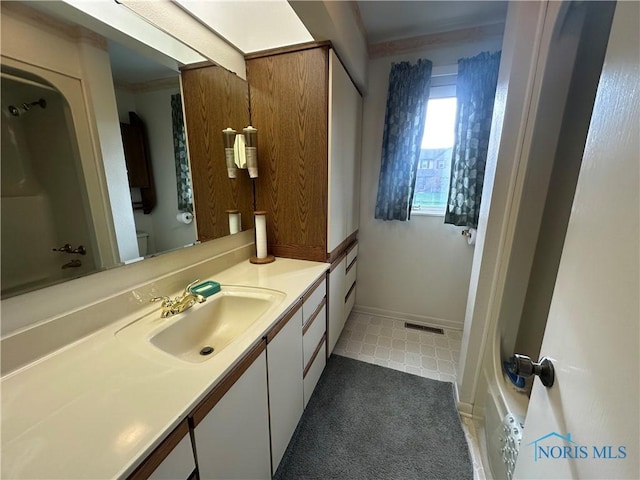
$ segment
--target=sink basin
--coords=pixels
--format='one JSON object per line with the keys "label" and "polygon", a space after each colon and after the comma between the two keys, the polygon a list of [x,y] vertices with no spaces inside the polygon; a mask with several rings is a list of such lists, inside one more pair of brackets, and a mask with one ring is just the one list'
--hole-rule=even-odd
{"label": "sink basin", "polygon": [[199,304],[184,312],[162,320],[159,311],[148,315],[116,332],[116,336],[126,340],[143,339],[154,347],[172,356],[191,363],[202,363],[212,358],[244,333],[248,328],[269,311],[281,303],[285,296],[282,292],[260,288],[233,286],[223,286],[220,292],[208,298],[206,302]]}

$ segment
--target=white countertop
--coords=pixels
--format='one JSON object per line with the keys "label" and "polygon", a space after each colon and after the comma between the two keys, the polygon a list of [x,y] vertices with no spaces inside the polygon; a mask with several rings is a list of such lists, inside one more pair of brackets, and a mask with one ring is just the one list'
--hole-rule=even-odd
{"label": "white countertop", "polygon": [[119,329],[146,314],[148,310],[121,318],[108,326],[2,378],[1,382],[2,406],[1,416],[2,478],[66,478],[102,479],[126,477],[199,402],[247,350],[266,333],[277,320],[327,268],[328,264],[279,258],[273,264],[255,266],[247,261],[209,277],[224,285],[242,285],[273,289],[286,293],[286,298],[273,312],[258,321],[236,340],[211,359],[199,364],[185,363],[149,346],[142,355],[114,336]]}

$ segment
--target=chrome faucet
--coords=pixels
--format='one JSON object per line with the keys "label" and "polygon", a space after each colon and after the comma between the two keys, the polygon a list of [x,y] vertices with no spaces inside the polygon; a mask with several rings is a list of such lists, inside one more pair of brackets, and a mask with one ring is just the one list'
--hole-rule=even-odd
{"label": "chrome faucet", "polygon": [[172,300],[167,296],[155,297],[151,299],[151,302],[162,302],[161,307],[162,305],[161,317],[166,318],[181,313],[195,305],[197,303],[202,303],[206,301],[205,297],[190,290],[201,281],[197,280],[187,285],[182,295],[178,296]]}

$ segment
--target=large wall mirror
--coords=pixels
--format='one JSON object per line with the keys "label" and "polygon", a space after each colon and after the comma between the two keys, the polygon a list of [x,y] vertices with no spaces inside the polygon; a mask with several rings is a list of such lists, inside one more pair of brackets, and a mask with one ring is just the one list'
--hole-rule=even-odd
{"label": "large wall mirror", "polygon": [[[250,124],[246,82],[181,44],[160,51],[63,3],[53,2],[2,2],[2,259],[2,299],[91,273],[230,234],[228,210],[240,210],[241,229],[252,228],[253,188],[247,172],[229,180],[225,163],[222,130],[228,127],[240,130]],[[146,35],[165,36],[167,44],[178,41],[146,24],[138,30]],[[134,21],[143,21],[123,6],[109,3]]]}

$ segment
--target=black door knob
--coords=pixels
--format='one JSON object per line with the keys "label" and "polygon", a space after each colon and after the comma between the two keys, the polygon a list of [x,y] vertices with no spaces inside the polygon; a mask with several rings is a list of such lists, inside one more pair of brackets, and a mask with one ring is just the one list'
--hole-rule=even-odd
{"label": "black door knob", "polygon": [[538,364],[530,359],[532,358],[525,355],[515,354],[508,360],[508,370],[514,374],[523,377],[529,377],[533,375],[537,375],[545,387],[549,388],[553,386],[555,377],[554,368],[552,363],[547,357],[543,357]]}

